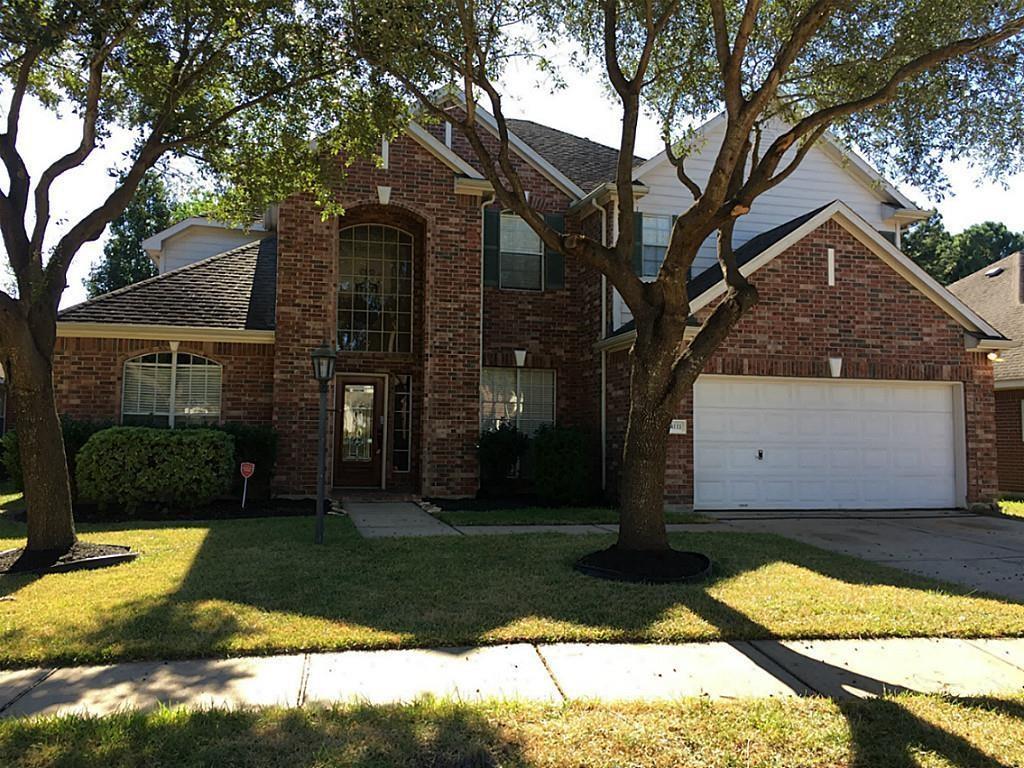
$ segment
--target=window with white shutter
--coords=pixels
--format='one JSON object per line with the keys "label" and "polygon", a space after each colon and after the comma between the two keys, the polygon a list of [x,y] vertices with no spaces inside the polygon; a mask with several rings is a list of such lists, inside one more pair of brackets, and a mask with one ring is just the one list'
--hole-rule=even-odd
{"label": "window with white shutter", "polygon": [[[180,426],[215,423],[219,419],[221,406],[222,365],[198,355],[166,352],[145,355],[125,361],[124,368],[122,406],[122,422],[127,425],[168,426]],[[172,409],[174,414],[173,424],[171,417]]]}
{"label": "window with white shutter", "polygon": [[519,368],[484,368],[481,377],[481,430],[486,431],[497,428],[500,424],[509,424],[532,436],[541,426],[555,423],[555,374],[554,370]]}

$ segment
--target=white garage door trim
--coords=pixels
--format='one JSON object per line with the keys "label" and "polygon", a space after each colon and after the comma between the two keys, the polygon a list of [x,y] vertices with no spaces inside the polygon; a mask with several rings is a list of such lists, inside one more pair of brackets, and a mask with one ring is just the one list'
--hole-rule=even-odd
{"label": "white garage door trim", "polygon": [[963,387],[959,382],[910,382],[906,381],[736,376],[700,376],[694,388],[694,504],[697,509],[858,509],[963,507],[966,501],[966,442]]}

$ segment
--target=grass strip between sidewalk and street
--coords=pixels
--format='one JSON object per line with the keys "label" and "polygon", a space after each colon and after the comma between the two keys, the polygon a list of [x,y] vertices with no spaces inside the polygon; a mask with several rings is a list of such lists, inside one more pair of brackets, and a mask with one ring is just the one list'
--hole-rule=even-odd
{"label": "grass strip between sidewalk and street", "polygon": [[254,710],[162,710],[147,714],[128,712],[100,718],[74,716],[0,721],[0,764],[13,768],[157,768],[329,766],[472,766],[476,768],[606,768],[641,765],[650,768],[765,768],[783,766],[809,768],[891,768],[953,766],[999,768],[1024,765],[1024,697],[957,699],[908,694],[889,698],[835,702],[822,698],[716,702],[692,699],[669,703],[605,705],[590,704],[540,705],[501,703],[470,705],[426,700],[403,706],[347,706]]}

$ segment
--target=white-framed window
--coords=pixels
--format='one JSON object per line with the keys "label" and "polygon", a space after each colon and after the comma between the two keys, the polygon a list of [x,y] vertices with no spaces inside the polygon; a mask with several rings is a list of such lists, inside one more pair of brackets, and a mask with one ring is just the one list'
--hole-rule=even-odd
{"label": "white-framed window", "polygon": [[122,396],[122,423],[128,425],[165,426],[182,426],[212,424],[219,420],[221,409],[222,365],[205,357],[187,353],[163,352],[148,354],[127,360],[124,365]]}
{"label": "white-framed window", "polygon": [[510,424],[526,434],[534,434],[541,426],[555,424],[556,375],[554,370],[522,368],[483,368],[480,387],[481,411],[480,424],[482,432],[494,429],[503,424]]}
{"label": "white-framed window", "polygon": [[672,217],[668,215],[645,214],[642,218],[642,277],[649,278],[656,277],[663,261],[668,247],[672,226]]}
{"label": "white-framed window", "polygon": [[543,290],[543,272],[544,251],[542,242],[539,236],[524,219],[514,213],[502,213],[500,225],[500,288]]}

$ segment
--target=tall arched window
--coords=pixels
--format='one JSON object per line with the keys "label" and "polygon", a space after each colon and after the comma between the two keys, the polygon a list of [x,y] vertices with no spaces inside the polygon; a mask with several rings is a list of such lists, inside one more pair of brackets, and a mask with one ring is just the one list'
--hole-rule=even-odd
{"label": "tall arched window", "polygon": [[216,423],[220,418],[221,400],[222,366],[213,360],[187,353],[164,352],[144,355],[125,361],[124,368],[122,406],[122,422],[127,425],[168,426],[184,426]]}
{"label": "tall arched window", "polygon": [[338,344],[342,350],[405,353],[412,350],[413,256],[413,238],[409,233],[389,226],[372,224],[349,227],[340,232],[338,306]]}

